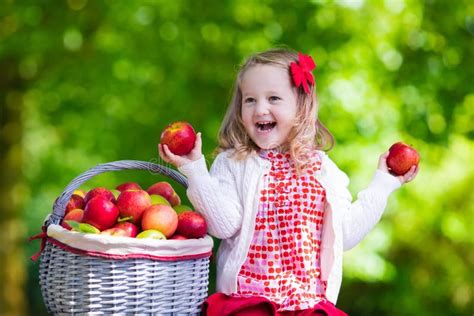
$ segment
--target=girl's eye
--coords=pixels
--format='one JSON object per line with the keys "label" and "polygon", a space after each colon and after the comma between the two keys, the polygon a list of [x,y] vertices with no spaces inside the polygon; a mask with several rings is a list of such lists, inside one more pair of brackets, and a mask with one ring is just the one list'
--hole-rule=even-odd
{"label": "girl's eye", "polygon": [[277,96],[272,96],[268,99],[271,101],[276,101],[281,100],[281,98]]}
{"label": "girl's eye", "polygon": [[247,98],[243,101],[246,103],[251,103],[255,101],[255,99],[253,98]]}

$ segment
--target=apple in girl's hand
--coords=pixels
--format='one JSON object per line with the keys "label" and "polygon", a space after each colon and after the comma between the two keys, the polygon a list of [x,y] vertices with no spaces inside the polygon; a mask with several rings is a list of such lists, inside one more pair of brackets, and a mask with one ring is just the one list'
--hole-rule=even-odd
{"label": "apple in girl's hand", "polygon": [[84,209],[85,204],[84,202],[84,198],[81,196],[76,194],[72,194],[72,195],[66,206],[65,210],[65,214],[69,213],[71,210],[76,209]]}
{"label": "apple in girl's hand", "polygon": [[143,230],[158,230],[164,234],[168,238],[174,234],[178,225],[178,216],[172,207],[166,205],[159,204],[153,205],[147,208],[143,213],[141,224]]}
{"label": "apple in girl's hand", "polygon": [[201,238],[206,234],[207,230],[207,224],[203,216],[196,212],[190,211],[186,211],[178,215],[178,226],[175,233],[185,236],[187,238]]}
{"label": "apple in girl's hand", "polygon": [[189,123],[183,121],[179,121],[170,124],[165,128],[161,134],[160,139],[160,143],[163,145],[167,145],[171,152],[177,155],[185,155],[189,153],[194,147],[196,139],[196,134],[193,128]]}
{"label": "apple in girl's hand", "polygon": [[117,190],[123,192],[121,191],[134,190],[142,190],[141,186],[138,183],[134,182],[127,182],[121,184],[116,187]]}
{"label": "apple in girl's hand", "polygon": [[138,232],[138,227],[134,224],[130,222],[121,222],[116,224],[112,227],[115,229],[119,229],[124,231],[125,232],[125,236],[134,238],[135,237],[137,236]]}
{"label": "apple in girl's hand", "polygon": [[94,226],[101,231],[112,227],[116,222],[119,215],[119,210],[115,204],[111,201],[103,196],[96,196],[88,201],[84,210],[83,222]]}
{"label": "apple in girl's hand", "polygon": [[82,222],[84,213],[84,210],[80,209],[76,208],[78,209],[73,209],[68,212],[64,217],[62,221],[61,226],[69,230],[73,229],[72,228],[66,221],[73,220],[71,221]]}
{"label": "apple in girl's hand", "polygon": [[149,229],[151,230],[145,230],[140,233],[136,236],[136,238],[141,239],[146,238],[162,240],[166,240],[167,239],[165,235],[161,232],[157,230]]}
{"label": "apple in girl's hand", "polygon": [[417,151],[413,148],[408,145],[402,142],[398,142],[389,147],[389,154],[386,160],[388,168],[392,172],[397,175],[402,175],[406,173],[413,165],[418,166],[420,157]]}
{"label": "apple in girl's hand", "polygon": [[85,204],[86,204],[93,198],[97,196],[102,196],[106,199],[110,201],[115,202],[115,198],[112,192],[111,192],[107,189],[103,187],[98,187],[91,190],[85,195],[84,200]]}
{"label": "apple in girl's hand", "polygon": [[150,186],[147,190],[148,194],[153,195],[151,194],[160,195],[166,199],[167,199],[171,206],[179,205],[181,202],[179,195],[175,192],[173,188],[168,182],[164,181],[160,182],[158,182]]}
{"label": "apple in girl's hand", "polygon": [[142,190],[129,190],[121,192],[117,200],[116,204],[119,210],[121,217],[132,217],[131,221],[135,224],[139,224],[144,210],[151,205],[151,199],[149,195],[146,191]]}

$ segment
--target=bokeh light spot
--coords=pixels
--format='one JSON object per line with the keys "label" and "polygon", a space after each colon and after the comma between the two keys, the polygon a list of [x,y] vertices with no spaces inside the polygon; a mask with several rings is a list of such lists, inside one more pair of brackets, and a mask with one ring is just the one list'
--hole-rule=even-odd
{"label": "bokeh light spot", "polygon": [[63,37],[63,41],[65,48],[71,51],[75,51],[79,50],[82,46],[83,42],[83,37],[80,31],[76,29],[70,29],[65,32]]}
{"label": "bokeh light spot", "polygon": [[166,22],[168,23],[164,23],[160,28],[160,34],[161,38],[167,41],[172,41],[176,39],[178,35],[179,31],[177,25],[171,22]]}
{"label": "bokeh light spot", "polygon": [[81,10],[86,6],[88,1],[86,0],[68,0],[68,4],[71,9],[77,11]]}
{"label": "bokeh light spot", "polygon": [[152,21],[153,23],[155,17],[153,11],[148,7],[144,7],[144,6],[139,8],[136,12],[134,16],[135,21],[139,24],[146,26],[152,24]]}
{"label": "bokeh light spot", "polygon": [[221,33],[219,26],[213,23],[209,23],[204,25],[201,27],[201,34],[204,40],[208,41],[209,42],[216,42],[219,40]]}
{"label": "bokeh light spot", "polygon": [[36,75],[38,66],[36,61],[34,58],[30,57],[21,61],[19,65],[19,72],[21,77],[25,79],[31,79]]}

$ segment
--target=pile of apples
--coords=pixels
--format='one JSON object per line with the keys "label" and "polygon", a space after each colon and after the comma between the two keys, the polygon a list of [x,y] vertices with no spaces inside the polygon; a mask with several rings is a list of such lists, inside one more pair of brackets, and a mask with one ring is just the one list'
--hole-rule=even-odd
{"label": "pile of apples", "polygon": [[103,187],[96,187],[87,192],[80,190],[74,191],[65,209],[65,215],[61,223],[64,228],[85,233],[93,233],[114,236],[137,238],[170,239],[190,239],[204,237],[207,231],[207,225],[205,219],[198,213],[193,211],[189,206],[181,204],[181,200],[179,196],[168,182],[164,181],[153,184],[145,191],[137,182],[128,182],[118,185],[113,191]]}

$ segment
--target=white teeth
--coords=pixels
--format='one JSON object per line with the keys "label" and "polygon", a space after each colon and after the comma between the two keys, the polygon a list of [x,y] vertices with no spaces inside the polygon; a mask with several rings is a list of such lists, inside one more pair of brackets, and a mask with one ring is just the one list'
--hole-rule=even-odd
{"label": "white teeth", "polygon": [[256,124],[257,128],[261,131],[269,131],[275,127],[276,126],[276,122],[267,121],[263,121],[261,122],[257,122]]}

